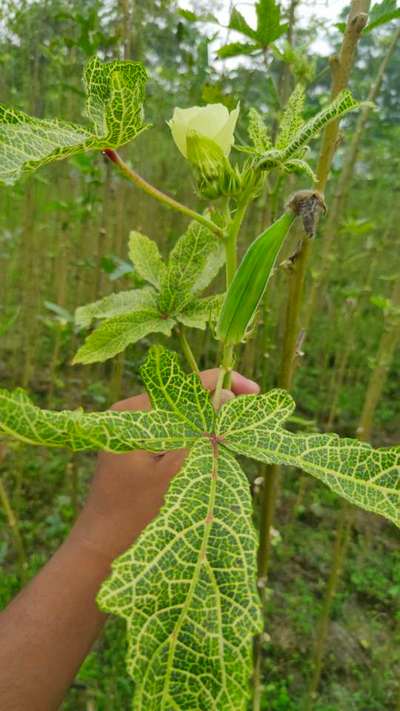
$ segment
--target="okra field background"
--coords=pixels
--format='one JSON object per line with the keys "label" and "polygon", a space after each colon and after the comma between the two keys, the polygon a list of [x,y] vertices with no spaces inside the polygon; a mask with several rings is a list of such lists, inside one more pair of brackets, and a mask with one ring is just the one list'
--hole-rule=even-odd
{"label": "okra field background", "polygon": [[[297,0],[261,3],[269,13],[280,7],[283,29],[277,39],[263,45],[238,30],[236,8],[253,28],[256,24],[256,2],[148,0],[2,0],[0,7],[0,102],[35,116],[81,122],[85,98],[81,75],[91,57],[143,61],[149,75],[144,106],[146,122],[153,126],[119,152],[142,176],[178,201],[202,213],[210,203],[196,191],[191,165],[178,153],[167,124],[175,109],[222,102],[231,112],[241,102],[234,146],[246,146],[249,110],[256,108],[276,139],[285,105],[297,85],[305,87],[305,120],[328,105],[345,28],[351,11],[369,14],[353,45],[347,86],[362,106],[342,119],[325,193],[327,213],[320,216],[315,237],[308,240],[303,283],[298,275],[298,230],[292,230],[281,252],[265,294],[245,341],[236,349],[235,368],[260,384],[263,392],[278,386],[289,390],[298,406],[290,427],[309,433],[328,432],[369,441],[376,447],[391,447],[400,443],[400,12],[395,0],[350,3]],[[144,390],[139,371],[150,345],[158,343],[181,353],[181,344],[176,335],[151,334],[105,363],[71,364],[88,331],[75,322],[75,309],[106,295],[144,285],[128,256],[128,233],[135,229],[156,241],[164,259],[188,225],[188,217],[168,209],[124,180],[101,152],[89,152],[50,164],[11,186],[0,185],[0,387],[24,387],[37,404],[50,409],[106,410],[116,401]],[[273,478],[273,511],[267,584],[261,591],[266,630],[259,640],[260,709],[268,711],[400,711],[400,535],[397,527],[382,517],[344,504],[336,494],[292,466]],[[65,538],[83,502],[94,467],[94,455],[36,448],[4,438],[0,440],[0,609],[40,569]],[[113,617],[84,663],[62,707],[64,711],[124,711],[131,708],[132,686],[125,668],[125,624]],[[239,241],[239,255],[282,213],[290,194],[313,187],[312,174],[273,170],[245,218]],[[190,344],[200,369],[216,367],[222,354],[212,328],[190,331]],[[253,494],[255,526],[259,528],[266,465],[240,458]],[[306,160],[315,172],[321,150],[321,135],[311,142]],[[294,305],[299,306],[291,352],[286,330]],[[222,271],[206,294],[222,293],[225,289]]]}

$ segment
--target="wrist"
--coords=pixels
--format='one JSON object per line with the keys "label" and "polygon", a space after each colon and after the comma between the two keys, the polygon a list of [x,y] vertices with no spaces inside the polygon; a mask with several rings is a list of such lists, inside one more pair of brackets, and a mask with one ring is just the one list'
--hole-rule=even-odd
{"label": "wrist", "polygon": [[108,565],[134,542],[143,527],[133,511],[128,520],[122,516],[115,516],[111,513],[104,514],[94,510],[90,504],[86,504],[79,515],[69,535],[68,539],[72,544],[77,545]]}

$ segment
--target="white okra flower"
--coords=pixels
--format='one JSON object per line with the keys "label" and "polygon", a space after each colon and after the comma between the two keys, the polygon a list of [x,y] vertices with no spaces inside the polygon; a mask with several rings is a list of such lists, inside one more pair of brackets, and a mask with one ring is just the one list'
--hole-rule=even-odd
{"label": "white okra flower", "polygon": [[177,107],[174,110],[172,118],[168,123],[174,140],[179,150],[186,158],[188,157],[187,146],[187,139],[189,134],[197,133],[200,136],[210,139],[219,146],[225,156],[228,156],[234,142],[234,132],[239,113],[239,103],[235,109],[230,112],[223,104],[218,103],[206,105],[202,107],[196,106],[184,109]]}

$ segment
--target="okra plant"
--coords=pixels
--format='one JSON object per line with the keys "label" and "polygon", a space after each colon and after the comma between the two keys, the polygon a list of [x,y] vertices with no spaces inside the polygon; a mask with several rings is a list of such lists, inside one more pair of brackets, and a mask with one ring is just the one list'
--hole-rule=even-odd
{"label": "okra plant", "polygon": [[[247,707],[251,693],[252,639],[263,627],[256,577],[257,538],[253,523],[249,482],[235,456],[297,467],[322,481],[337,494],[363,509],[378,513],[400,526],[400,447],[374,449],[368,444],[334,435],[296,433],[284,427],[295,406],[290,394],[282,390],[238,397],[221,406],[221,389],[228,386],[237,346],[253,326],[255,313],[292,222],[303,219],[305,240],[313,237],[316,217],[325,209],[324,197],[311,188],[291,196],[283,214],[254,241],[237,267],[237,238],[248,207],[258,197],[270,170],[303,172],[310,181],[314,174],[305,157],[309,142],[331,121],[360,106],[347,90],[305,124],[302,117],[305,92],[298,86],[289,100],[274,145],[262,116],[253,108],[248,115],[249,146],[240,145],[239,161],[230,160],[239,106],[230,113],[220,104],[175,110],[169,126],[180,153],[192,164],[197,192],[214,204],[201,214],[148,184],[116,151],[150,128],[144,122],[143,106],[146,71],[141,63],[122,61],[103,63],[94,57],[83,75],[87,95],[86,114],[90,127],[50,119],[36,119],[16,110],[0,106],[0,179],[8,185],[41,166],[83,151],[102,152],[129,181],[166,205],[191,219],[184,234],[178,239],[167,260],[162,259],[156,243],[142,233],[130,232],[129,255],[145,286],[110,295],[78,309],[75,321],[84,328],[97,324],[76,354],[75,363],[103,362],[150,333],[176,334],[188,367],[184,369],[179,355],[158,344],[152,346],[140,372],[153,406],[150,412],[118,412],[49,411],[37,407],[23,390],[0,390],[0,433],[31,444],[120,453],[138,449],[159,453],[180,448],[188,450],[184,466],[172,481],[160,513],[127,551],[114,561],[110,578],[103,583],[97,599],[101,609],[125,618],[129,645],[127,668],[134,682],[133,706],[137,711],[196,710],[239,711]],[[213,397],[202,387],[188,334],[188,329],[211,329],[221,345],[220,377]],[[202,295],[225,263],[226,292]]]}

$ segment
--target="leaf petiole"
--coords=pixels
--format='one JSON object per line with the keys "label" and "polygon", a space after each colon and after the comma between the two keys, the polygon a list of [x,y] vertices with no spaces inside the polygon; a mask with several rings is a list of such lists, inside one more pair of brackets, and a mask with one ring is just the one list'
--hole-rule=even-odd
{"label": "leaf petiole", "polygon": [[164,193],[143,178],[125,163],[114,149],[107,149],[102,152],[106,156],[117,166],[122,174],[130,181],[146,193],[167,206],[177,211],[198,222],[214,233],[219,237],[223,237],[223,230],[212,221]]}
{"label": "leaf petiole", "polygon": [[183,325],[177,325],[175,330],[177,334],[180,345],[184,356],[186,360],[192,371],[199,375],[199,371],[200,372],[194,355],[185,333]]}

